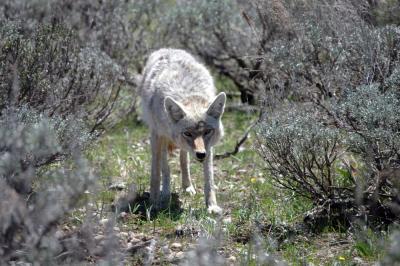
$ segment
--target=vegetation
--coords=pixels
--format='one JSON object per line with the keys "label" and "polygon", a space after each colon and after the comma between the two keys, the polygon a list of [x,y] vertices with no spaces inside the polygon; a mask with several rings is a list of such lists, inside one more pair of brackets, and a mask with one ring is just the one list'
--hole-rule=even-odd
{"label": "vegetation", "polygon": [[[396,1],[343,0],[337,1],[236,0],[232,1],[136,1],[4,0],[0,5],[0,264],[117,264],[250,265],[322,264],[349,265],[367,264],[394,265],[399,262],[400,170],[400,4]],[[229,99],[224,121],[226,136],[216,150],[215,174],[219,201],[224,209],[222,216],[210,216],[204,208],[200,165],[193,162],[192,171],[198,193],[192,197],[181,192],[177,157],[172,156],[173,197],[167,209],[155,214],[148,200],[150,158],[148,130],[140,120],[137,95],[143,65],[150,51],[167,46],[186,49],[200,58],[213,73],[219,90],[228,92]]]}

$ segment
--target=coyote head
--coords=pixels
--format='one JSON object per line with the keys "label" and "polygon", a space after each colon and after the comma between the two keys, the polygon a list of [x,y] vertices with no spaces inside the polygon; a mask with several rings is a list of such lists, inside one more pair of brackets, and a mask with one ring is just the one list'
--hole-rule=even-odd
{"label": "coyote head", "polygon": [[172,134],[173,140],[178,147],[191,153],[191,155],[199,161],[205,160],[210,153],[210,149],[223,135],[223,127],[221,121],[221,117],[224,110],[226,99],[226,95],[222,92],[216,96],[214,100],[210,103],[208,100],[201,96],[194,96],[189,99],[179,102],[170,97],[166,97],[164,101],[164,107],[171,121]]}

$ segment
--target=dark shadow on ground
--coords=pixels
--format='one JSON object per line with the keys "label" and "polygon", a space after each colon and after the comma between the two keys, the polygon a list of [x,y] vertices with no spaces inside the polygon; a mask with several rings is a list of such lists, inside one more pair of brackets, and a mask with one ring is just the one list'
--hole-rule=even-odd
{"label": "dark shadow on ground", "polygon": [[169,200],[163,201],[166,203],[157,211],[152,205],[150,201],[150,193],[148,192],[139,193],[130,191],[129,193],[121,196],[117,198],[114,202],[112,206],[112,210],[117,213],[125,212],[129,213],[133,213],[139,215],[142,219],[146,220],[150,218],[150,220],[156,219],[158,215],[163,214],[167,214],[171,220],[175,221],[179,219],[183,211],[181,202],[177,193],[171,193],[171,196]]}

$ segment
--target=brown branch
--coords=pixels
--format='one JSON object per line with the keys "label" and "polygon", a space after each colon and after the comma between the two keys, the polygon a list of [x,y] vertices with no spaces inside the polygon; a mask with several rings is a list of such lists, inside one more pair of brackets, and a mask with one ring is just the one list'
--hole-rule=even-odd
{"label": "brown branch", "polygon": [[248,138],[250,132],[254,127],[257,123],[258,121],[254,122],[246,129],[246,130],[244,134],[236,144],[233,150],[229,152],[229,151],[222,154],[216,154],[214,157],[215,160],[223,159],[227,158],[233,155],[235,155],[239,152],[240,148]]}

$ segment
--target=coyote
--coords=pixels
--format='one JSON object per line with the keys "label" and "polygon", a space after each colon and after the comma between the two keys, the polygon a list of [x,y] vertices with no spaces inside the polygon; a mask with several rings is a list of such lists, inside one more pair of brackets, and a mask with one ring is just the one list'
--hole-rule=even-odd
{"label": "coyote", "polygon": [[[223,127],[221,121],[221,117],[224,111],[226,95],[222,92],[215,96],[216,91],[212,77],[206,68],[185,51],[176,49],[161,49],[151,54],[144,69],[141,90],[143,114],[143,119],[148,125],[151,131],[151,148],[152,154],[151,169],[150,200],[156,209],[167,203],[170,197],[170,172],[167,160],[169,149],[180,148],[180,162],[182,178],[182,186],[184,190],[192,195],[196,193],[190,177],[189,155],[203,164],[205,202],[209,213],[221,213],[222,209],[217,205],[213,173],[213,147],[223,135]],[[162,190],[160,196],[160,182],[162,174]]]}

